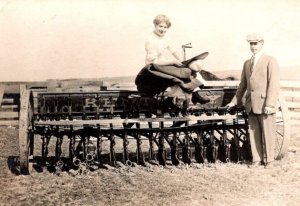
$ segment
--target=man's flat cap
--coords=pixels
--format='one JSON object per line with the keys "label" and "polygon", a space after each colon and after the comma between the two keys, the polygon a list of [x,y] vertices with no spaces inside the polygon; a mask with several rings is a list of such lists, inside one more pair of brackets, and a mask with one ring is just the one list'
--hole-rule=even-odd
{"label": "man's flat cap", "polygon": [[248,35],[247,36],[246,40],[249,42],[257,42],[265,40],[264,39],[263,35],[259,33],[252,33]]}

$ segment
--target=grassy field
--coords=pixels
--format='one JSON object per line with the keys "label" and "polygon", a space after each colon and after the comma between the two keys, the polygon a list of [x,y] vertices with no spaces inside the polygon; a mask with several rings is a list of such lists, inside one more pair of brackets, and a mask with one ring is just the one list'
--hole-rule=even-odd
{"label": "grassy field", "polygon": [[155,165],[125,167],[113,167],[106,165],[101,169],[85,174],[75,174],[71,172],[50,172],[46,170],[33,169],[30,176],[18,175],[18,168],[16,164],[18,157],[18,130],[12,127],[8,128],[2,127],[0,131],[0,205],[121,205],[163,205],[222,206],[226,205],[235,206],[298,206],[300,201],[300,135],[294,127],[288,152],[282,160],[276,161],[273,168],[265,170],[262,166],[257,168],[248,168],[246,164],[223,163],[209,164],[200,164],[194,163],[188,166],[183,164],[176,166],[169,165],[162,167]]}

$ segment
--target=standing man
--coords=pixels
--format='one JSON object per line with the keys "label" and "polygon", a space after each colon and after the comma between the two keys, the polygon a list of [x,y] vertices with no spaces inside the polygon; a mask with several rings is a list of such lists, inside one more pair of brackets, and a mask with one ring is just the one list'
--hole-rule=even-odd
{"label": "standing man", "polygon": [[[250,59],[246,60],[243,66],[243,70],[241,76],[241,80],[236,93],[236,103],[239,107],[243,105],[242,99],[246,91],[245,101],[244,104],[246,111],[249,115],[249,133],[252,156],[252,165],[257,166],[262,164],[266,168],[270,167],[274,159],[274,150],[276,131],[276,106],[280,88],[279,67],[277,61],[272,57],[267,55],[263,52],[264,40],[263,36],[261,34],[253,33],[246,37],[253,55]],[[233,106],[233,101],[227,106]]]}

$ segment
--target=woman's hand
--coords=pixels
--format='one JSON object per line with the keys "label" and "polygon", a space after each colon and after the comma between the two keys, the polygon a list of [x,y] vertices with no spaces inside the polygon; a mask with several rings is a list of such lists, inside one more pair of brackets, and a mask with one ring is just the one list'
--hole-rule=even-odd
{"label": "woman's hand", "polygon": [[174,65],[181,66],[183,65],[181,61],[177,59],[176,58],[173,62]]}

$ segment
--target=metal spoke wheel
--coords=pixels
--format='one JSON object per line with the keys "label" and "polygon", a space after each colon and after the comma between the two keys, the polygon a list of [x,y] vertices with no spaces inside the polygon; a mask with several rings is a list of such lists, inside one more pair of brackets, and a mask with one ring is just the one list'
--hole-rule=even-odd
{"label": "metal spoke wheel", "polygon": [[279,97],[277,105],[278,105],[278,110],[276,114],[276,134],[277,134],[275,138],[275,159],[278,160],[282,159],[286,153],[288,149],[290,138],[290,117],[289,113],[288,108],[283,97]]}
{"label": "metal spoke wheel", "polygon": [[26,85],[20,85],[20,103],[19,124],[19,150],[20,154],[19,158],[20,166],[20,173],[25,175],[29,174],[29,157],[33,152],[33,134],[30,129],[31,128],[32,128],[33,105],[30,91],[26,89]]}

